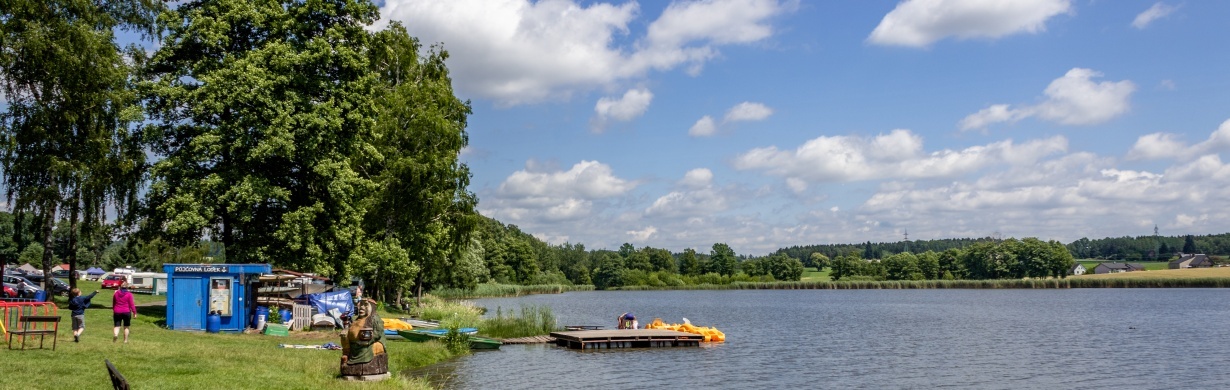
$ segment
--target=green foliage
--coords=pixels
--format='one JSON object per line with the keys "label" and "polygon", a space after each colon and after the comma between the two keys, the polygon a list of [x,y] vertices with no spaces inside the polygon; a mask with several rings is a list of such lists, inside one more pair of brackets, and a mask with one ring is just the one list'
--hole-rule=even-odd
{"label": "green foliage", "polygon": [[19,264],[23,264],[27,263],[32,264],[41,264],[45,247],[38,243],[30,243],[20,254],[16,260]]}
{"label": "green foliage", "polygon": [[734,251],[725,243],[715,243],[712,248],[709,263],[710,265],[709,270],[725,276],[734,275],[737,262]]}
{"label": "green foliage", "polygon": [[469,335],[461,333],[457,326],[448,327],[448,331],[442,339],[442,341],[446,348],[454,355],[463,355],[468,354],[470,349],[469,342]]}
{"label": "green foliage", "polygon": [[624,277],[625,271],[622,258],[606,254],[600,254],[595,264],[594,274],[592,277],[593,283],[596,289],[603,290],[621,287],[626,284]]}
{"label": "green foliage", "polygon": [[824,268],[829,267],[831,261],[829,257],[824,254],[820,252],[813,252],[805,258],[804,265],[810,267],[814,267],[818,270],[822,270]]}
{"label": "green foliage", "polygon": [[688,276],[695,276],[700,274],[701,269],[699,261],[695,250],[691,248],[688,248],[684,250],[680,263],[680,270],[683,275]]}
{"label": "green foliage", "polygon": [[361,226],[367,205],[361,201],[376,187],[372,179],[359,170],[361,162],[374,157],[373,124],[377,80],[364,53],[370,35],[364,28],[377,18],[377,7],[366,1],[329,2],[222,0],[184,3],[161,14],[159,20],[167,24],[167,33],[147,65],[145,79],[139,86],[153,121],[145,130],[148,149],[159,159],[152,167],[143,234],[161,237],[175,247],[195,243],[206,233],[226,247],[228,261],[264,263],[344,278],[365,238]]}
{"label": "green foliage", "polygon": [[905,252],[887,256],[882,261],[887,273],[886,280],[924,280],[925,278],[916,256],[909,252]]}
{"label": "green foliage", "polygon": [[[395,241],[407,254],[396,268],[415,271],[409,275],[384,273],[379,271],[360,274],[370,280],[376,280],[383,296],[392,296],[405,289],[404,280],[413,280],[420,288],[474,286],[485,273],[475,268],[482,255],[482,242],[472,242],[471,235],[478,223],[474,208],[478,200],[468,189],[470,175],[468,167],[459,160],[460,151],[469,143],[466,131],[467,117],[473,111],[468,103],[455,97],[445,62],[449,54],[437,45],[425,51],[400,23],[394,22],[387,28],[372,35],[367,53],[371,71],[377,75],[379,82],[375,90],[375,124],[370,145],[374,153],[360,153],[363,171],[378,173],[372,178],[373,187],[363,225],[369,235]],[[529,277],[519,277],[518,281],[526,281]]]}

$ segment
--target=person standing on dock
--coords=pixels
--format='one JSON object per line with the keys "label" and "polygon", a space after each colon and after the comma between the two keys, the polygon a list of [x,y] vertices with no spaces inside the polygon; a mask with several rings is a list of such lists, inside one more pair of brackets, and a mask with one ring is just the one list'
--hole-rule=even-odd
{"label": "person standing on dock", "polygon": [[634,314],[627,312],[617,317],[617,324],[618,329],[638,329],[639,325]]}

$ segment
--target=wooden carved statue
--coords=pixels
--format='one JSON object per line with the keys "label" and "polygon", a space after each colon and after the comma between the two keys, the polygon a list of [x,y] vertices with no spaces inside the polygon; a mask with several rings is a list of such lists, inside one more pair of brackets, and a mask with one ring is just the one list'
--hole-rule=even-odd
{"label": "wooden carved statue", "polygon": [[343,378],[348,379],[375,380],[383,379],[388,377],[388,362],[384,345],[382,341],[384,332],[383,322],[376,310],[376,303],[369,299],[361,299],[355,304],[356,314],[346,331],[341,334],[341,344],[343,348],[340,371]]}

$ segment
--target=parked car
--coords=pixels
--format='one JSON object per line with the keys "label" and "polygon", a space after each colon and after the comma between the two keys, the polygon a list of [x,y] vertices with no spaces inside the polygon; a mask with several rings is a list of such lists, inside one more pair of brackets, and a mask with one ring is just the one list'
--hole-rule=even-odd
{"label": "parked car", "polygon": [[37,285],[41,285],[42,281],[43,281],[44,277],[41,273],[27,273],[21,276]]}
{"label": "parked car", "polygon": [[17,292],[18,296],[22,298],[34,298],[38,292],[43,290],[34,283],[23,277],[12,275],[3,275],[3,281],[4,283],[13,285],[13,289]]}
{"label": "parked car", "polygon": [[126,281],[127,283],[127,278],[123,275],[116,274],[112,274],[103,279],[101,287],[107,289],[117,289],[121,287]]}
{"label": "parked car", "polygon": [[18,298],[19,296],[16,285],[8,283],[3,283],[0,289],[0,298]]}
{"label": "parked car", "polygon": [[68,296],[71,289],[68,283],[63,280],[57,278],[53,278],[49,280],[51,281],[52,294],[55,295]]}

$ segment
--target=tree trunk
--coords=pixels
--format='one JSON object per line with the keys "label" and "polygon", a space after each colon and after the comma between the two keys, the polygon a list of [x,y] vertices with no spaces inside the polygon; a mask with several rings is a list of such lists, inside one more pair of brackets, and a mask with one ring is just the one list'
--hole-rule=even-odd
{"label": "tree trunk", "polygon": [[80,209],[81,191],[79,187],[74,191],[73,202],[70,211],[70,229],[68,247],[69,253],[68,257],[69,271],[69,284],[70,288],[77,288],[77,282],[75,277],[77,258],[78,234],[78,220]]}
{"label": "tree trunk", "polygon": [[[44,208],[43,215],[44,226],[42,232],[42,240],[44,248],[42,263],[42,270],[45,275],[50,275],[51,262],[53,257],[52,242],[52,234],[57,207],[59,202],[53,201]],[[43,287],[44,291],[52,291],[51,287],[52,285],[49,277],[44,277],[43,282]],[[52,187],[55,187],[55,181],[53,180]]]}

